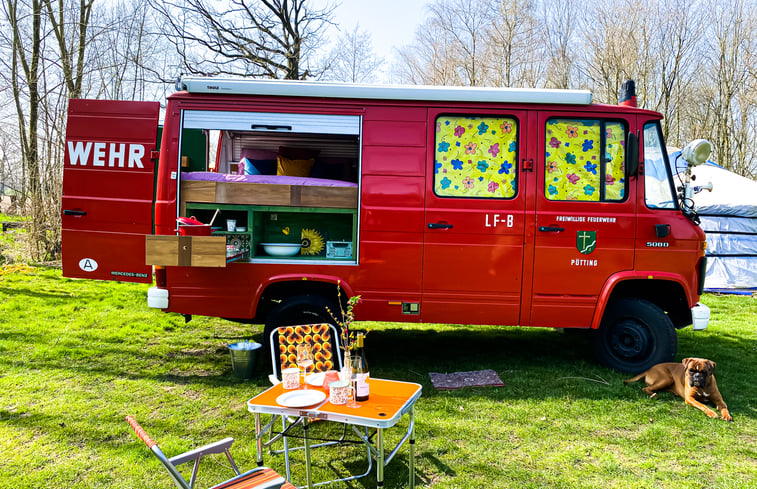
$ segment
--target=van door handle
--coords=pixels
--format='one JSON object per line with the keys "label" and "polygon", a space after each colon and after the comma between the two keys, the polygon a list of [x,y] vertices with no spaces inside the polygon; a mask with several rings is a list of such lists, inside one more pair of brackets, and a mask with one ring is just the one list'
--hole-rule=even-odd
{"label": "van door handle", "polygon": [[427,225],[429,229],[449,229],[453,228],[453,224],[441,223],[428,223]]}
{"label": "van door handle", "polygon": [[556,226],[541,226],[538,228],[540,232],[561,232],[565,231],[565,228]]}
{"label": "van door handle", "polygon": [[64,215],[79,216],[83,216],[87,214],[87,212],[85,211],[68,210],[64,210],[63,213]]}

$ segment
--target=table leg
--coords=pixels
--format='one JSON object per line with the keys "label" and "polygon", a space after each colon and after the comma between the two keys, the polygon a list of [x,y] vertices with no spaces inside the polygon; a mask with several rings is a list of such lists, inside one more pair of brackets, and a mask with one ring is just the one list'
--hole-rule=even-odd
{"label": "table leg", "polygon": [[281,414],[283,445],[284,449],[283,450],[285,462],[285,471],[287,480],[292,480],[291,471],[290,457],[289,452],[289,445],[288,436],[284,433],[288,432],[287,417]]}
{"label": "table leg", "polygon": [[261,428],[261,413],[254,413],[255,424],[256,440],[257,458],[256,462],[258,467],[263,466],[263,446]]}
{"label": "table leg", "polygon": [[383,489],[384,479],[385,456],[384,451],[384,438],[383,429],[377,428],[377,469],[377,489]]}
{"label": "table leg", "polygon": [[309,438],[309,425],[307,417],[303,417],[303,431],[304,445],[305,459],[306,477],[306,481],[308,489],[313,489],[311,469],[310,445]]}
{"label": "table leg", "polygon": [[415,455],[415,440],[414,417],[414,406],[410,408],[409,415],[410,428],[409,449],[409,488],[414,489],[415,485],[415,469],[414,465],[415,461],[414,457]]}

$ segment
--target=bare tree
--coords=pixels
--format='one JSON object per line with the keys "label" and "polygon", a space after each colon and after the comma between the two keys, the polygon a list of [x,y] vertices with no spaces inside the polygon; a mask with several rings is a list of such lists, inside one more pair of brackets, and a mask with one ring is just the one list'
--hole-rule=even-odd
{"label": "bare tree", "polygon": [[737,96],[736,102],[739,108],[738,115],[734,120],[733,131],[734,146],[731,158],[731,170],[745,177],[757,178],[757,93],[753,88],[750,90],[745,90]]}
{"label": "bare tree", "polygon": [[7,81],[11,88],[14,111],[19,137],[19,152],[22,163],[22,188],[19,196],[21,208],[29,216],[26,237],[31,258],[38,260],[53,257],[59,250],[60,217],[59,210],[62,168],[62,153],[65,123],[65,110],[69,94],[78,96],[81,92],[85,71],[85,49],[88,37],[87,30],[92,2],[83,0],[59,1],[54,3],[49,0],[6,0],[3,4],[3,13],[10,30],[9,36],[0,39],[0,49],[4,49],[10,56],[0,61],[6,65]]}
{"label": "bare tree", "polygon": [[[87,43],[87,33],[94,0],[78,0],[78,9],[73,9],[62,0],[58,0],[54,7],[51,0],[42,0],[50,23],[50,27],[56,39],[62,73],[70,98],[80,98],[85,66],[85,50]],[[67,19],[67,15],[78,13],[78,18],[74,21]]]}
{"label": "bare tree", "polygon": [[712,55],[710,73],[716,75],[709,80],[709,84],[716,87],[715,96],[712,100],[715,118],[712,136],[716,158],[725,167],[744,174],[743,159],[746,155],[749,144],[756,141],[748,136],[749,121],[755,117],[754,94],[745,92],[749,78],[748,66],[756,59],[749,53],[755,53],[757,42],[754,37],[757,32],[757,23],[754,14],[747,8],[742,0],[712,5],[713,20],[710,24],[712,31],[711,51]]}
{"label": "bare tree", "polygon": [[[42,5],[39,0],[31,0],[31,3],[21,3],[17,0],[5,0],[3,12],[11,32],[9,42],[10,58],[8,82],[11,88],[16,113],[24,175],[21,198],[22,206],[26,203],[28,196],[39,195],[38,129],[40,100],[39,81],[42,44]],[[32,215],[33,219],[38,211],[33,205]],[[31,234],[35,234],[33,229]]]}
{"label": "bare tree", "polygon": [[345,82],[362,83],[374,80],[378,71],[384,63],[383,58],[379,57],[374,53],[370,34],[362,30],[356,25],[353,30],[344,33],[336,42],[336,46],[331,52],[328,59],[327,69],[324,74],[324,79]]}
{"label": "bare tree", "polygon": [[423,25],[417,30],[414,44],[399,50],[400,64],[395,67],[395,74],[405,82],[426,84],[480,86],[490,84],[486,57],[489,32],[493,21],[492,15],[496,8],[491,7],[495,0],[438,0],[428,6],[429,13]]}
{"label": "bare tree", "polygon": [[[617,103],[621,84],[625,80],[631,78],[636,79],[639,92],[639,101],[643,104],[646,97],[647,80],[653,70],[653,59],[650,55],[650,43],[649,32],[645,27],[649,2],[633,0],[594,0],[583,12],[583,25],[592,25],[593,29],[583,29],[583,47],[580,71],[587,80],[587,85],[594,88],[596,100],[608,103]],[[636,14],[624,17],[623,23],[617,21],[616,12],[632,12]]]}
{"label": "bare tree", "polygon": [[487,79],[484,57],[487,43],[487,29],[491,22],[491,9],[485,0],[439,0],[429,7],[431,21],[439,32],[443,33],[446,39],[453,44],[454,48],[450,53],[455,57],[454,61],[459,71],[459,78],[463,85],[476,86],[486,85]]}
{"label": "bare tree", "polygon": [[17,0],[5,0],[3,12],[11,31],[10,42],[6,47],[10,50],[9,77],[8,81],[11,88],[18,127],[19,147],[23,170],[22,188],[19,197],[19,205],[30,217],[27,226],[26,240],[33,258],[39,260],[47,256],[48,245],[49,213],[46,207],[46,193],[47,187],[43,182],[45,175],[41,162],[44,158],[44,146],[40,147],[40,143],[44,138],[44,122],[45,84],[43,79],[45,59],[43,55],[44,47],[44,7],[41,1],[33,0],[29,3],[22,3]]}
{"label": "bare tree", "polygon": [[496,86],[537,86],[542,77],[543,65],[539,55],[534,52],[534,38],[536,34],[535,0],[515,0],[509,1],[503,0],[498,2],[489,2],[491,24],[487,30],[487,43],[488,51],[485,57],[492,84]]}
{"label": "bare tree", "polygon": [[696,71],[694,56],[704,28],[704,18],[696,13],[699,9],[697,0],[669,0],[657,4],[657,15],[652,18],[660,21],[656,27],[658,34],[656,44],[652,47],[656,53],[657,77],[653,84],[658,91],[658,96],[651,108],[660,112],[665,116],[662,127],[666,141],[681,140],[682,128],[680,124],[678,102],[683,99],[684,87],[689,84],[692,74]]}
{"label": "bare tree", "polygon": [[90,81],[88,97],[92,97],[125,100],[159,100],[165,97],[172,86],[177,74],[181,72],[181,61],[165,36],[160,34],[155,19],[155,12],[149,8],[149,0],[122,0],[102,5],[100,9],[94,13],[94,21],[97,31],[89,44],[90,64],[93,72]]}
{"label": "bare tree", "polygon": [[5,203],[0,209],[7,209],[11,207],[7,202],[10,201],[15,202],[17,193],[19,193],[21,186],[17,180],[18,176],[15,166],[16,162],[15,156],[18,152],[16,141],[17,137],[6,131],[4,126],[0,126],[0,204]]}
{"label": "bare tree", "polygon": [[541,23],[543,30],[543,42],[546,47],[549,61],[546,77],[546,87],[568,89],[571,85],[575,61],[574,40],[576,34],[578,13],[577,0],[555,0],[542,2]]}
{"label": "bare tree", "polygon": [[427,19],[425,23],[417,29],[414,44],[400,48],[398,52],[399,61],[393,68],[394,76],[404,83],[428,85],[460,85],[459,75],[455,59],[453,44],[447,40],[447,35],[432,19]]}
{"label": "bare tree", "polygon": [[221,3],[202,0],[164,1],[151,0],[151,4],[168,28],[164,33],[174,44],[175,49],[182,59],[182,69],[193,74],[229,74],[290,79],[303,79],[319,75],[320,69],[309,66],[308,62],[311,54],[319,48],[325,28],[330,24],[334,6],[330,4],[320,9],[309,8],[308,0],[231,0]]}

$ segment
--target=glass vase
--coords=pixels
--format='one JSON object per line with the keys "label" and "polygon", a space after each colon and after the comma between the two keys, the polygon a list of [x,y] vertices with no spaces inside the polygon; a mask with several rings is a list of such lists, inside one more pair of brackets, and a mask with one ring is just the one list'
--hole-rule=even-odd
{"label": "glass vase", "polygon": [[350,350],[345,350],[344,357],[343,365],[340,372],[340,380],[344,381],[351,382],[352,378],[352,358]]}

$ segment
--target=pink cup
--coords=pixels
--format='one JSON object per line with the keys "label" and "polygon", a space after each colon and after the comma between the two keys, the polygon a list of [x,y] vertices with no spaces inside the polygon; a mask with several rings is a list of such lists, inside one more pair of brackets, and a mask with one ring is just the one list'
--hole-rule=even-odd
{"label": "pink cup", "polygon": [[330,370],[325,372],[323,384],[323,388],[328,392],[329,392],[329,384],[332,382],[338,381],[339,379],[339,373],[334,370]]}

